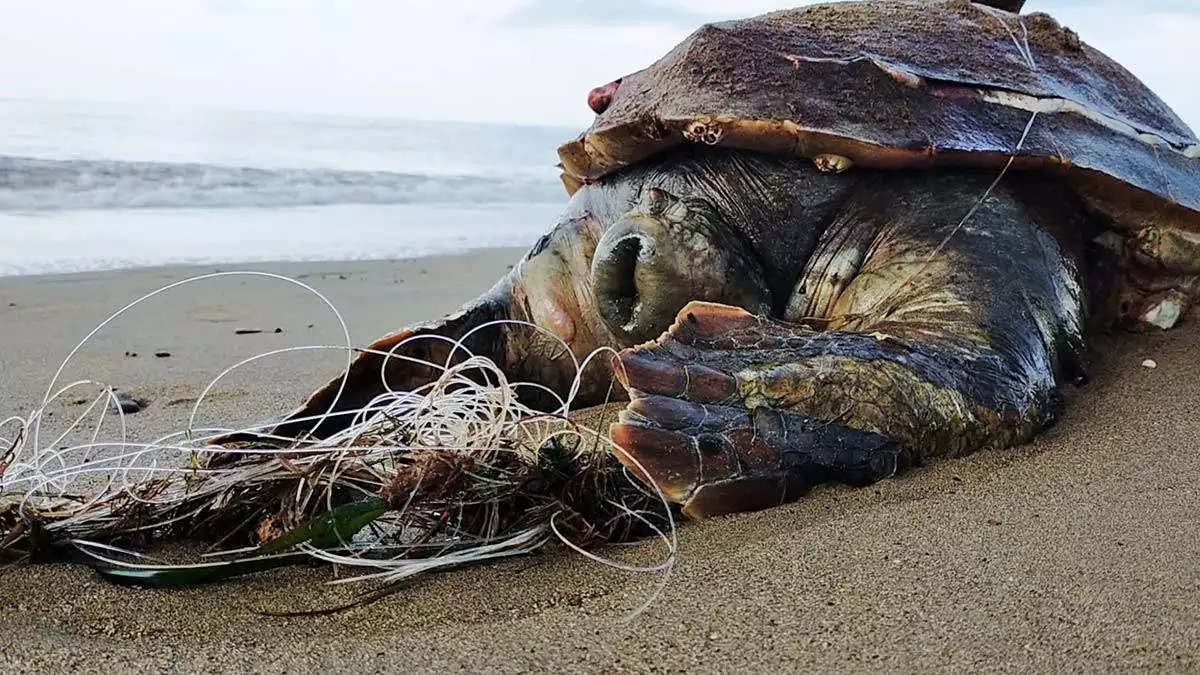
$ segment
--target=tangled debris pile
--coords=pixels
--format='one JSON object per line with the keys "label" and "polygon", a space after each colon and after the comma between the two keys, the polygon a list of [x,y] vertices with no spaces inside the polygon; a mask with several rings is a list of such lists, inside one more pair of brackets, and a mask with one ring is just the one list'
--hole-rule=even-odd
{"label": "tangled debris pile", "polygon": [[[425,571],[533,552],[556,540],[581,551],[600,543],[659,534],[672,552],[664,564],[646,570],[667,572],[673,562],[673,517],[664,499],[628,475],[612,453],[619,452],[604,435],[569,420],[570,400],[552,414],[522,406],[514,392],[528,383],[511,383],[492,361],[471,355],[451,364],[432,364],[442,376],[419,390],[386,392],[355,414],[355,423],[343,432],[322,440],[275,438],[259,429],[187,430],[145,445],[128,442],[115,391],[106,387],[64,433],[48,442],[41,435],[43,412],[51,402],[89,382],[78,382],[53,392],[53,382],[42,405],[27,418],[13,418],[0,425],[0,560],[73,556],[115,582],[172,586],[208,582],[314,558],[363,571],[340,581],[371,579],[394,582]],[[167,542],[202,543],[208,551],[197,564],[168,564],[144,552]],[[121,417],[121,437],[108,443],[99,438],[109,407]],[[96,419],[90,442],[59,447],[91,417]],[[178,283],[133,302],[96,329],[101,328],[138,303]],[[269,274],[249,273],[284,280],[318,293],[299,282]],[[89,491],[80,485],[98,479],[102,486]],[[180,284],[233,273],[201,276]]]}

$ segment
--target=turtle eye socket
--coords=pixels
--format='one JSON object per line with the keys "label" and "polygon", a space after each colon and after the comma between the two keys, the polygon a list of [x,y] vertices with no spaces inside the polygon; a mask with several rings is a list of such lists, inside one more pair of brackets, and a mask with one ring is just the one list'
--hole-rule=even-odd
{"label": "turtle eye socket", "polygon": [[600,317],[617,342],[626,346],[658,338],[671,324],[680,310],[691,301],[711,301],[739,306],[755,312],[770,312],[769,294],[757,259],[724,225],[714,213],[700,207],[699,200],[681,200],[659,189],[649,189],[641,203],[611,226],[598,242],[591,268],[591,281]]}
{"label": "turtle eye socket", "polygon": [[[661,317],[646,317],[647,306],[639,288],[639,261],[653,257],[653,245],[644,234],[631,232],[612,240],[602,239],[593,262],[592,274],[593,288],[598,302],[598,312],[610,331],[627,341],[637,341],[651,338],[666,328],[653,325],[662,321]],[[646,272],[643,268],[641,276],[645,282]]]}

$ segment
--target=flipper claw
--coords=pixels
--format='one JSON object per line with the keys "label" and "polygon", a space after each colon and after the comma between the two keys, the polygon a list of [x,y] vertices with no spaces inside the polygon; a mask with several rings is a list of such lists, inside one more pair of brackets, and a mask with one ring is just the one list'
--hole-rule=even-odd
{"label": "flipper claw", "polygon": [[813,419],[799,414],[762,409],[753,411],[729,406],[694,404],[656,395],[635,400],[611,431],[612,438],[628,455],[621,460],[642,480],[661,489],[669,500],[682,504],[687,516],[706,517],[770,507],[800,498],[818,484],[836,481],[860,487],[894,475],[899,463],[899,444],[879,435]]}

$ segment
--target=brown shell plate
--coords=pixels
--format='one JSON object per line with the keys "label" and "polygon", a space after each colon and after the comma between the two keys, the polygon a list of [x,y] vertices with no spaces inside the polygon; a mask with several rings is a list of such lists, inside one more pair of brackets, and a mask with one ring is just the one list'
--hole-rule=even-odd
{"label": "brown shell plate", "polygon": [[569,190],[677,145],[690,142],[808,157],[829,153],[848,157],[859,167],[897,169],[958,165],[1037,170],[1068,176],[1091,206],[1112,216],[1122,230],[1157,225],[1200,231],[1200,142],[1186,124],[1137,78],[1044,13],[1017,15],[961,0],[870,0],[813,6],[702,27],[655,64],[622,79],[609,104],[582,136],[559,147],[564,182]]}

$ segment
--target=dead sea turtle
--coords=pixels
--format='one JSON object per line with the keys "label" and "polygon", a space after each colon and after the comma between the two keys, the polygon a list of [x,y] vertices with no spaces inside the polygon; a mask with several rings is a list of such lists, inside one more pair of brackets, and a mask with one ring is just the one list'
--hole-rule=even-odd
{"label": "dead sea turtle", "polygon": [[[387,352],[414,335],[462,337],[473,352],[491,357],[514,379],[538,382],[565,396],[575,373],[574,362],[602,345],[623,349],[617,362],[589,370],[575,401],[582,406],[603,400],[613,367],[631,399],[611,433],[670,498],[695,517],[765,507],[797,498],[819,482],[871,483],[922,460],[1023,443],[1054,422],[1061,408],[1060,387],[1085,380],[1089,335],[1114,325],[1163,329],[1175,326],[1200,292],[1200,142],[1180,119],[1135,77],[1045,14],[1019,14],[1021,1],[868,0],[815,6],[702,27],[654,65],[592,91],[587,101],[598,114],[588,131],[559,148],[570,201],[558,222],[493,289],[454,315],[386,337],[371,346]],[[287,436],[343,429],[348,415],[315,423],[300,418],[360,408],[385,389],[424,385],[431,369],[366,353],[339,377],[275,430]],[[399,354],[437,362],[451,356],[448,342],[407,342]],[[530,322],[561,338],[575,354],[525,325],[483,325],[509,319]],[[550,408],[554,398],[531,388],[530,403]]]}

